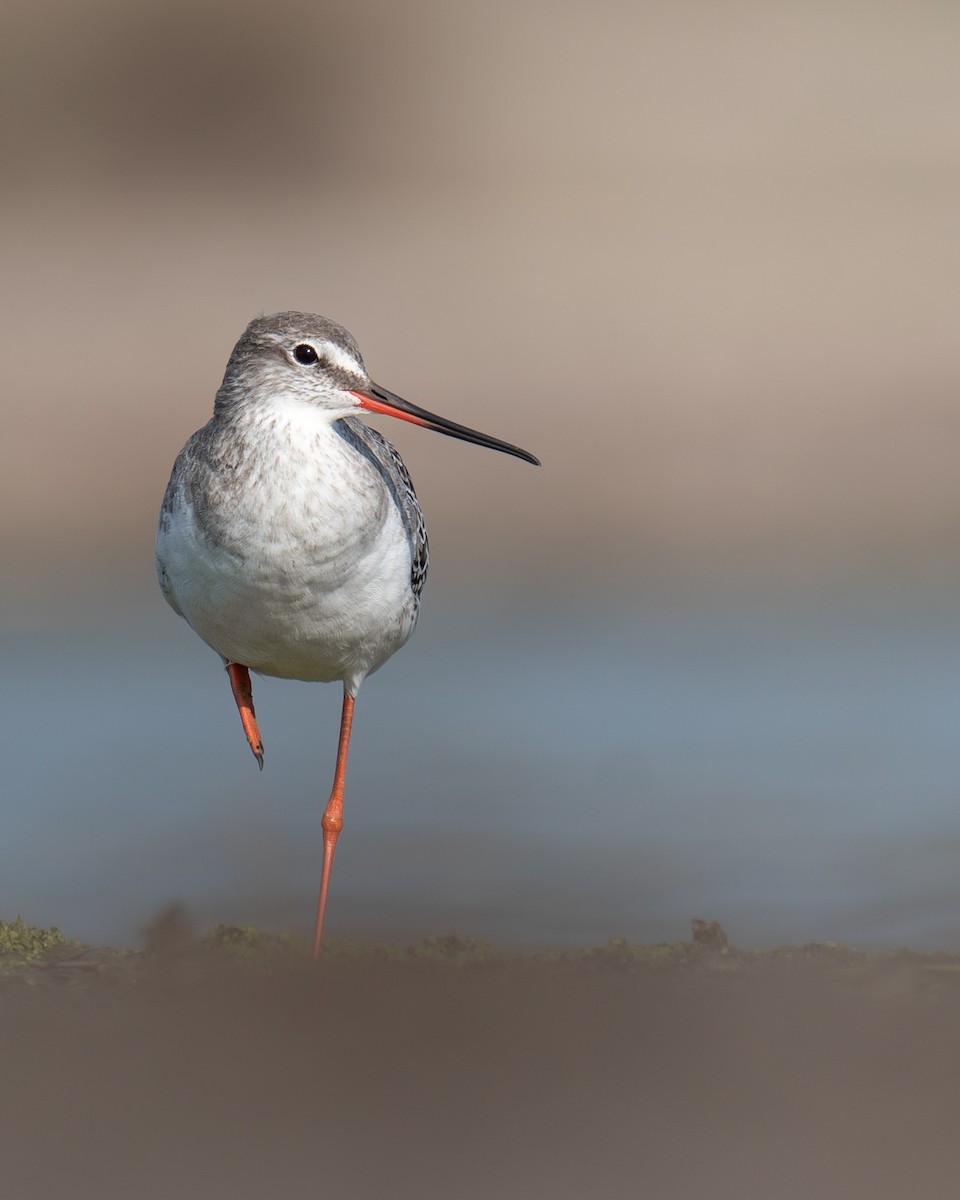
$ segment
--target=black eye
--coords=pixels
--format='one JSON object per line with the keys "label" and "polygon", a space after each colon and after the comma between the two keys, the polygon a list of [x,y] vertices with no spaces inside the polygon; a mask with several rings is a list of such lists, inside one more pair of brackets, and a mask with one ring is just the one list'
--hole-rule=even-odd
{"label": "black eye", "polygon": [[309,365],[318,362],[318,355],[314,347],[308,344],[300,344],[294,348],[293,355],[296,361],[304,365]]}

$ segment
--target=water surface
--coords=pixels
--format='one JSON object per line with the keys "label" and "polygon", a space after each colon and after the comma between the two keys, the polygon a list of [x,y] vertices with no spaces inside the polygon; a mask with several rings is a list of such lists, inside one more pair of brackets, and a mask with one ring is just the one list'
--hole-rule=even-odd
{"label": "water surface", "polygon": [[[584,943],[616,936],[654,940],[685,937],[691,915],[720,919],[743,946],[835,938],[866,946],[960,947],[960,624],[946,607],[851,602],[796,610],[702,605],[691,611],[572,608],[564,612],[488,613],[429,603],[415,639],[364,686],[358,703],[345,818],[329,911],[331,933],[404,939],[455,930],[510,943]],[[0,914],[59,924],[75,936],[129,943],[159,906],[178,899],[204,924],[225,920],[307,931],[318,873],[319,819],[333,767],[339,711],[338,686],[255,679],[255,695],[266,746],[266,770],[260,775],[246,747],[219,660],[158,602],[66,632],[4,636],[2,700],[6,743],[0,853]]]}

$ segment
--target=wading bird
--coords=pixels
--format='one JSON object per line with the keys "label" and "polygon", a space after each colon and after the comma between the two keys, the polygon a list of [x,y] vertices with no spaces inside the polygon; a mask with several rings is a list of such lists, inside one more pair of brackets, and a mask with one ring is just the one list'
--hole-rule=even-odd
{"label": "wading bird", "polygon": [[521,449],[423,410],[370,381],[353,335],[331,320],[311,314],[287,312],[252,320],[230,356],[210,421],[190,438],[176,460],[161,509],[157,542],[157,571],[161,589],[173,609],[223,658],[246,738],[262,770],[263,746],[253,704],[250,671],[283,678],[344,683],[340,735],[332,790],[322,818],[323,854],[313,944],[314,958],[319,954],[335,847],[342,827],[344,784],[355,699],[363,681],[406,642],[416,626],[429,558],[424,519],[407,469],[393,444],[354,415],[363,411],[387,415],[540,465],[535,457]]}

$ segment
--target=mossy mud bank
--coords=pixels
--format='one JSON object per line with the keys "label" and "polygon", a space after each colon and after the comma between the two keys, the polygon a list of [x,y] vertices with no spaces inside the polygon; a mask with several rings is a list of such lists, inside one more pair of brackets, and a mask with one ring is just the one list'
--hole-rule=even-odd
{"label": "mossy mud bank", "polygon": [[637,1200],[754,1200],[956,1200],[960,1166],[960,955],[913,953],[868,954],[830,943],[756,952],[737,948],[715,922],[696,922],[688,940],[648,947],[617,940],[585,949],[518,954],[463,936],[437,936],[406,947],[329,943],[319,964],[297,940],[229,925],[199,934],[173,909],[154,924],[139,950],[84,946],[55,932],[12,921],[0,931],[0,1194],[10,1198],[92,1200],[261,1200],[268,1196],[335,1196],[340,1200],[530,1200]]}
{"label": "mossy mud bank", "polygon": [[143,949],[90,946],[67,936],[57,927],[35,927],[19,916],[13,921],[0,920],[0,987],[75,982],[135,983],[156,973],[232,969],[255,972],[345,970],[352,965],[405,968],[426,967],[559,972],[607,972],[633,975],[722,976],[744,980],[777,971],[798,971],[853,983],[914,983],[924,989],[956,987],[960,996],[960,953],[900,949],[870,953],[833,941],[750,951],[733,945],[719,922],[693,919],[690,940],[656,943],[634,943],[615,937],[598,946],[568,949],[521,950],[498,947],[483,939],[457,934],[435,935],[407,945],[368,943],[329,938],[318,964],[310,961],[308,943],[291,935],[266,932],[252,926],[221,924],[204,933],[195,932],[180,909],[171,907],[146,930]]}

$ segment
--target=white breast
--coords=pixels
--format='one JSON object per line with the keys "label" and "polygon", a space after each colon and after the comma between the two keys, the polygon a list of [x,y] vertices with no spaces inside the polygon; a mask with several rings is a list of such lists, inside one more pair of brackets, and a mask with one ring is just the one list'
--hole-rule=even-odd
{"label": "white breast", "polygon": [[299,406],[253,415],[238,446],[238,461],[221,477],[212,478],[202,504],[193,503],[184,487],[158,536],[158,565],[169,599],[203,640],[224,657],[264,674],[307,680],[344,680],[351,692],[407,640],[416,625],[418,602],[411,589],[411,547],[400,513],[379,471],[322,418]]}

